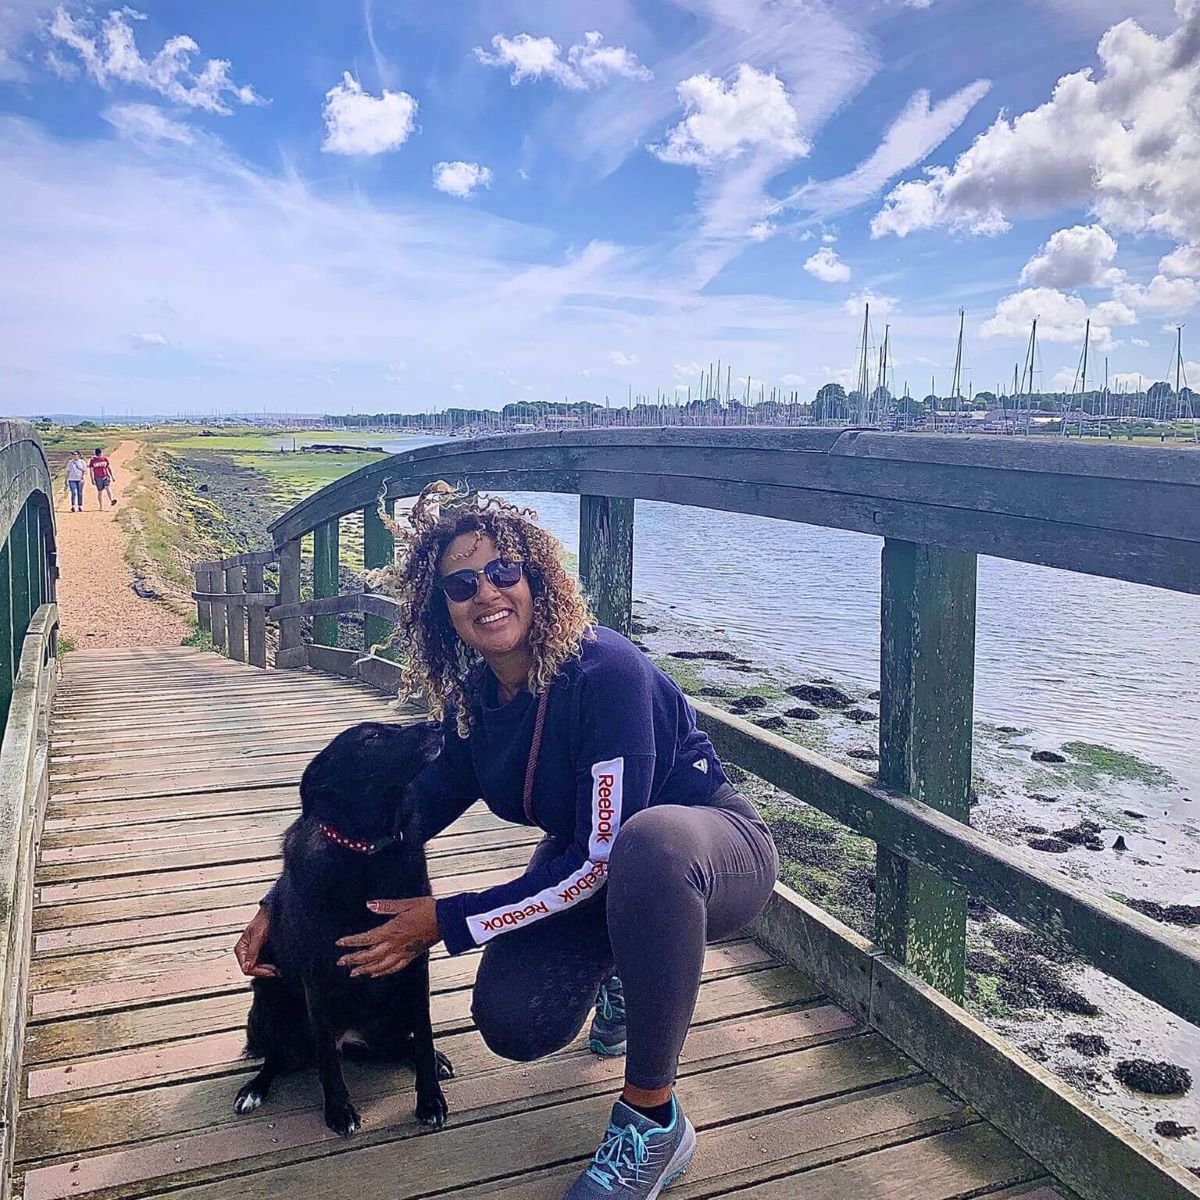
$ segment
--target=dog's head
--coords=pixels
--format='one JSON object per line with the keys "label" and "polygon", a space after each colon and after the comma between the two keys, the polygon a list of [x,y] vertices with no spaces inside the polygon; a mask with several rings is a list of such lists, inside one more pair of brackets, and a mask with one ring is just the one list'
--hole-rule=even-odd
{"label": "dog's head", "polygon": [[343,731],[312,760],[301,777],[300,790],[303,816],[329,824],[347,837],[368,841],[411,834],[415,819],[414,806],[409,797],[411,783],[442,746],[441,728],[432,724],[406,725],[366,722]]}

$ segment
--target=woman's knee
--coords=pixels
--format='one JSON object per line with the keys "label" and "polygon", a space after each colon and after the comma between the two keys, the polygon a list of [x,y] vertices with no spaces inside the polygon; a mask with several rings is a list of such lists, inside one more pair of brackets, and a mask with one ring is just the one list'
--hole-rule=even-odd
{"label": "woman's knee", "polygon": [[694,887],[696,859],[692,846],[693,834],[689,827],[686,808],[668,805],[645,809],[635,814],[623,825],[614,842],[609,862],[609,888],[622,891],[643,886],[658,892],[670,886]]}
{"label": "woman's knee", "polygon": [[471,1012],[476,1027],[487,1048],[500,1057],[510,1061],[527,1062],[542,1058],[563,1048],[572,1041],[577,1031],[561,1029],[559,1021],[548,1020],[515,992],[504,995],[492,990],[481,991],[478,986],[473,994]]}

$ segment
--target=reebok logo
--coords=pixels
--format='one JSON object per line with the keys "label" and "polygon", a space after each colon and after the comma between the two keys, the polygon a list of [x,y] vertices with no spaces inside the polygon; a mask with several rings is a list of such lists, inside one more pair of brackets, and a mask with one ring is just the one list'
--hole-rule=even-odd
{"label": "reebok logo", "polygon": [[708,770],[708,764],[706,759],[700,759],[692,764],[694,768],[702,773],[707,774]]}
{"label": "reebok logo", "polygon": [[594,839],[597,843],[610,844],[613,836],[613,795],[614,777],[610,772],[598,776],[596,783],[596,818]]}
{"label": "reebok logo", "polygon": [[522,908],[510,910],[482,922],[482,928],[484,932],[493,933],[505,928],[515,926],[531,918],[548,914],[550,910],[545,902],[532,902]]}
{"label": "reebok logo", "polygon": [[603,882],[607,870],[606,863],[601,862],[594,865],[591,870],[558,894],[561,903],[571,903]]}

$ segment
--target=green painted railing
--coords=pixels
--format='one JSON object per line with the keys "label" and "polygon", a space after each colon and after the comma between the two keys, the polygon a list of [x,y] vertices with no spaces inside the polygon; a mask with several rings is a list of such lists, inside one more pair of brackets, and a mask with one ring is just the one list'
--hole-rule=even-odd
{"label": "green painted railing", "polygon": [[24,639],[34,613],[42,604],[54,602],[57,570],[52,478],[43,448],[32,425],[24,421],[0,419],[0,731],[5,727]]}

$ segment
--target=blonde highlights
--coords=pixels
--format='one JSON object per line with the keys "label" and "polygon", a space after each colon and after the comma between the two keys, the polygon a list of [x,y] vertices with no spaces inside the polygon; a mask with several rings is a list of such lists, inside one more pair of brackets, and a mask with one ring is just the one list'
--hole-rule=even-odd
{"label": "blonde highlights", "polygon": [[595,623],[576,580],[565,570],[559,541],[535,523],[538,514],[494,497],[484,498],[437,481],[426,486],[402,521],[380,513],[396,539],[395,563],[370,574],[370,582],[399,603],[401,612],[387,645],[404,649],[401,693],[427,706],[432,718],[441,722],[448,707],[455,709],[458,735],[468,737],[472,707],[480,702],[485,666],[480,655],[458,638],[436,581],[447,546],[464,532],[492,538],[502,559],[523,561],[534,604],[529,643],[534,656],[527,683],[530,692],[540,695],[569,660],[576,658]]}

